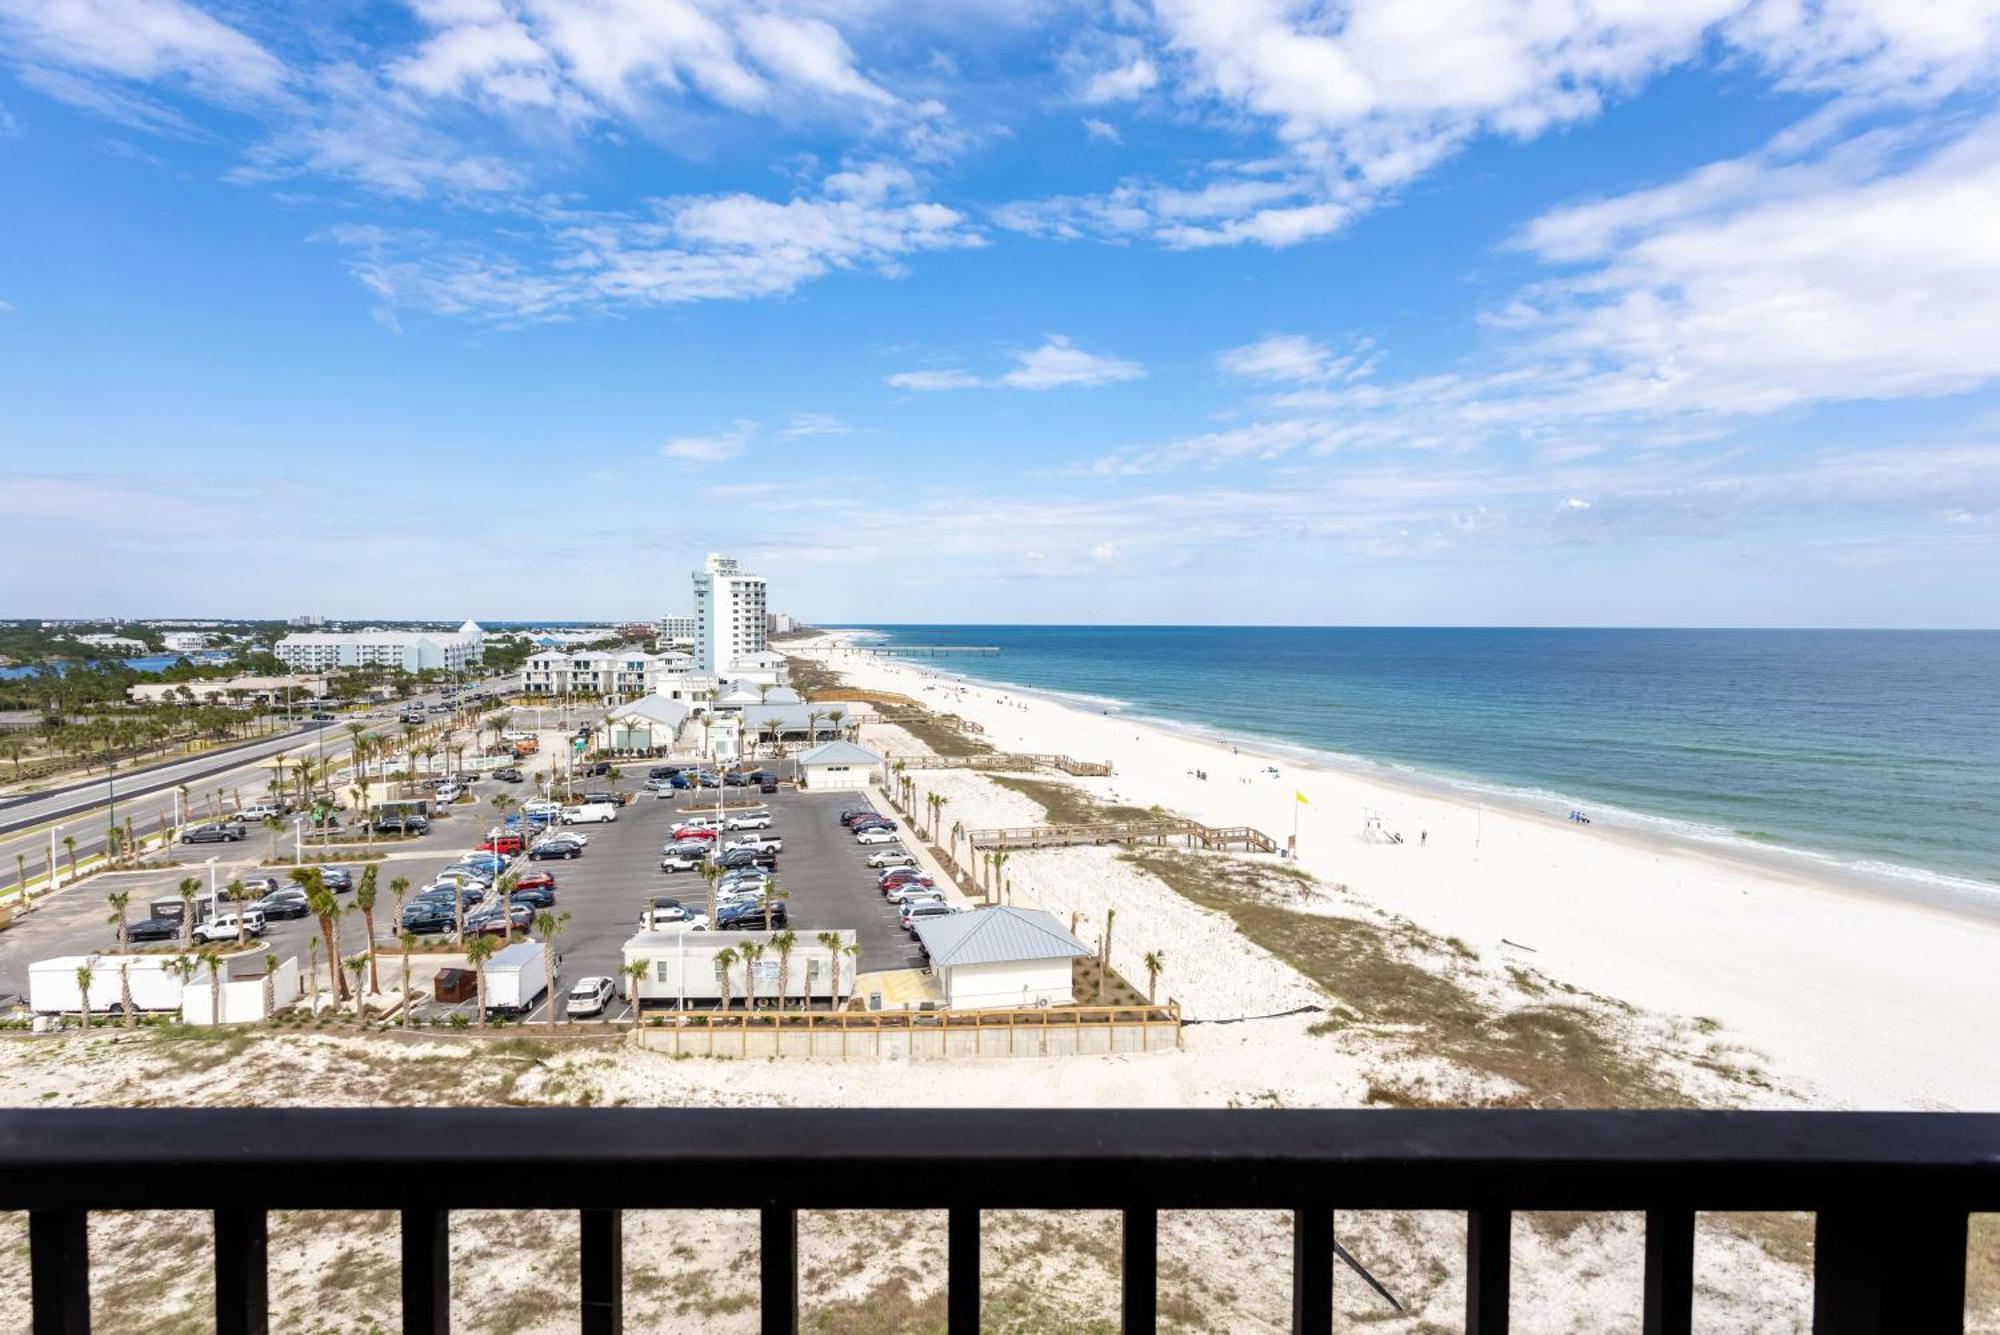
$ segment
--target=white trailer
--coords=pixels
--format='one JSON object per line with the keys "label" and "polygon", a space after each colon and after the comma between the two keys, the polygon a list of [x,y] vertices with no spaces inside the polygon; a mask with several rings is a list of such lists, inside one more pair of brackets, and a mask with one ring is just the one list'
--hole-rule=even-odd
{"label": "white trailer", "polygon": [[546,991],[547,973],[545,962],[546,947],[543,943],[530,941],[507,946],[489,959],[482,968],[486,1008],[489,1013],[528,1014]]}
{"label": "white trailer", "polygon": [[739,962],[730,969],[729,989],[733,1005],[742,1006],[747,991],[766,1002],[777,1000],[782,981],[786,1005],[833,1003],[851,995],[855,979],[854,960],[845,955],[845,948],[854,944],[857,934],[846,928],[835,933],[844,951],[838,978],[843,998],[831,996],[835,972],[832,952],[818,940],[819,933],[801,934],[783,968],[776,952],[768,946],[773,936],[765,932],[640,931],[622,946],[625,964],[646,964],[646,972],[637,985],[641,1004],[679,1008],[715,1005],[722,995],[722,972],[715,961],[722,951],[755,942],[767,947],[754,968]]}
{"label": "white trailer", "polygon": [[58,957],[29,964],[29,1000],[32,1011],[45,1014],[81,1013],[83,999],[77,969],[91,968],[90,1005],[94,1014],[118,1010],[124,990],[129,987],[135,1009],[147,1011],[179,1011],[182,1002],[183,981],[168,968],[169,956],[95,954]]}

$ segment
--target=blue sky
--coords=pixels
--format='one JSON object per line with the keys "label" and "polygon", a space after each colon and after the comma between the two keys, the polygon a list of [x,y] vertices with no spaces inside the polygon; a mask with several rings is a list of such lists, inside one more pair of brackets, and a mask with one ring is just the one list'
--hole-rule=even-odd
{"label": "blue sky", "polygon": [[649,616],[684,608],[701,553],[726,549],[772,579],[774,604],[819,621],[2000,625],[2000,106],[2000,7],[1984,2],[1717,0],[1652,5],[1181,0],[904,6],[860,0],[458,0],[298,6],[159,0],[0,0],[0,615]]}

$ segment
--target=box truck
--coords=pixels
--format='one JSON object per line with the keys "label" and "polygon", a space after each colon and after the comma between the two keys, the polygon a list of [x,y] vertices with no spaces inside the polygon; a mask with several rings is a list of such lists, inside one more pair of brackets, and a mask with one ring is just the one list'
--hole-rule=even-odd
{"label": "box truck", "polygon": [[486,1010],[490,1013],[526,1015],[533,1009],[546,990],[545,944],[531,941],[510,945],[493,955],[483,967]]}
{"label": "box truck", "polygon": [[122,993],[120,974],[122,967],[136,1011],[179,1011],[182,1002],[183,983],[168,967],[168,956],[97,954],[59,957],[32,962],[29,967],[29,1009],[42,1014],[78,1013],[82,1008],[82,993],[76,972],[81,966],[91,968],[90,1003],[93,1013],[101,1014],[119,1009]]}

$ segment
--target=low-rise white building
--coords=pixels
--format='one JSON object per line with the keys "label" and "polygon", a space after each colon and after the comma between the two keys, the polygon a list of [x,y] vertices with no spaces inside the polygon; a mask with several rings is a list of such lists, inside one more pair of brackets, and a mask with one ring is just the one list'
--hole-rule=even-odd
{"label": "low-rise white building", "polygon": [[128,688],[128,698],[143,703],[186,699],[232,703],[254,702],[264,704],[310,700],[326,694],[326,680],[319,676],[298,675],[294,676],[241,676],[223,680],[193,680],[179,683],[153,682],[136,684]]}
{"label": "low-rise white building", "polygon": [[597,728],[593,740],[595,749],[624,754],[647,754],[670,751],[674,748],[690,712],[686,705],[655,695],[648,695],[614,707]]}
{"label": "low-rise white building", "polygon": [[946,1001],[951,1009],[1021,1008],[1073,1004],[1072,960],[1094,954],[1052,915],[1042,910],[998,906],[917,921],[916,928]]}
{"label": "low-rise white building", "polygon": [[729,969],[728,981],[732,1007],[745,1007],[748,995],[769,1006],[779,999],[782,980],[785,1000],[796,1006],[799,1002],[837,1004],[851,997],[856,974],[846,950],[856,944],[853,930],[835,931],[843,953],[839,974],[839,997],[834,997],[834,952],[818,940],[819,933],[801,931],[786,963],[770,947],[771,935],[763,932],[643,931],[629,938],[622,950],[626,966],[644,962],[648,969],[637,986],[642,1009],[648,1004],[673,1008],[715,1005],[721,1000],[724,975],[716,959],[725,949],[741,954],[741,946],[754,942],[767,947],[754,966],[740,960]]}
{"label": "low-rise white building", "polygon": [[836,790],[864,788],[879,780],[883,757],[858,745],[844,741],[829,741],[798,756],[802,785],[809,790]]}
{"label": "low-rise white building", "polygon": [[531,656],[524,665],[524,689],[531,694],[584,695],[602,698],[624,699],[654,693],[664,677],[684,669],[692,662],[685,654],[653,654],[634,649],[565,652],[549,649]]}
{"label": "low-rise white building", "polygon": [[484,632],[469,620],[455,632],[422,632],[379,630],[348,632],[306,632],[284,636],[273,649],[276,656],[294,671],[323,672],[340,668],[383,667],[415,673],[428,670],[465,671],[483,659]]}
{"label": "low-rise white building", "polygon": [[212,633],[198,631],[177,631],[164,633],[161,638],[165,650],[174,653],[189,653],[198,652],[210,648],[216,638]]}

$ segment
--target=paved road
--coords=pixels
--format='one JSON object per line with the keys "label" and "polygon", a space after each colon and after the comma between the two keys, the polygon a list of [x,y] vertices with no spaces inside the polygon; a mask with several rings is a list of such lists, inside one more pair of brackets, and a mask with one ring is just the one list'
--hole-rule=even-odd
{"label": "paved road", "polygon": [[[155,831],[163,815],[170,824],[174,816],[174,788],[185,781],[197,805],[216,790],[242,789],[261,796],[270,778],[271,759],[279,753],[337,758],[346,755],[350,746],[343,718],[320,728],[272,739],[219,757],[200,757],[153,770],[118,776],[116,808],[121,825],[129,816],[136,831]],[[50,835],[53,828],[58,862],[66,862],[68,854],[60,845],[65,835],[77,838],[76,855],[81,859],[103,849],[110,810],[108,786],[100,781],[80,796],[76,793],[43,795],[0,809],[0,884],[13,884],[18,857],[25,860],[30,875],[39,875],[50,855]],[[393,716],[369,721],[374,733],[393,732],[400,726]],[[506,689],[505,682],[481,683],[482,690]],[[419,699],[427,706],[441,698],[434,691]],[[185,772],[205,768],[198,781],[190,781]]]}

